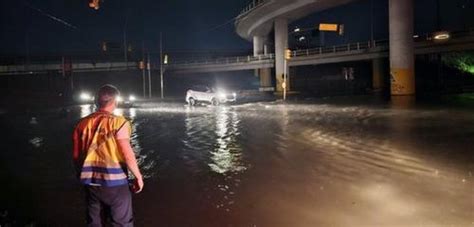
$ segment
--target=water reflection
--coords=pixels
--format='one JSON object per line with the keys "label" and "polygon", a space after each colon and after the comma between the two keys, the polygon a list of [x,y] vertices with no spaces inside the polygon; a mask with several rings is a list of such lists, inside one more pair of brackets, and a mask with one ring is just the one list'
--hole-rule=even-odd
{"label": "water reflection", "polygon": [[280,115],[280,120],[279,118],[278,122],[280,126],[280,131],[278,134],[277,132],[278,140],[276,141],[277,145],[277,149],[280,153],[281,154],[288,153],[292,150],[288,148],[289,144],[289,140],[290,140],[292,135],[289,134],[289,126],[290,122],[289,107],[286,105],[279,105],[278,107],[278,111]]}
{"label": "water reflection", "polygon": [[194,108],[187,107],[185,123],[186,129],[186,135],[183,141],[187,151],[184,158],[188,163],[197,167],[201,164],[196,162],[208,163],[209,168],[214,172],[221,174],[244,171],[246,168],[241,161],[242,149],[237,140],[239,133],[238,127],[240,120],[236,111],[228,107],[221,107],[212,109],[207,113],[203,114],[194,112]]}
{"label": "water reflection", "polygon": [[137,114],[136,111],[137,111],[136,108],[130,108],[129,111],[129,115],[130,119],[134,120],[135,119]]}
{"label": "water reflection", "polygon": [[38,148],[42,146],[43,144],[43,138],[39,137],[35,137],[29,140],[30,145],[31,144],[36,148]]}
{"label": "water reflection", "polygon": [[118,116],[124,116],[124,109],[120,108],[117,108],[113,111],[113,115],[114,114]]}
{"label": "water reflection", "polygon": [[150,178],[154,177],[157,173],[156,168],[159,157],[155,155],[153,155],[154,151],[145,152],[141,145],[139,127],[141,126],[141,122],[137,118],[137,108],[129,108],[127,109],[116,109],[117,111],[113,114],[121,114],[125,117],[130,120],[132,129],[130,141],[133,149],[137,157],[137,161],[140,168],[142,172],[144,178]]}
{"label": "water reflection", "polygon": [[91,114],[95,109],[95,105],[85,104],[80,106],[81,110],[80,111],[80,118],[83,118]]}
{"label": "water reflection", "polygon": [[240,121],[235,111],[229,111],[229,108],[224,107],[216,110],[216,138],[214,151],[211,152],[211,158],[212,162],[208,166],[215,172],[222,174],[229,172],[239,172],[245,170],[245,168],[240,162],[242,149],[237,141],[238,129],[238,125]]}
{"label": "water reflection", "polygon": [[38,124],[37,118],[35,117],[31,117],[30,122],[28,122],[32,125],[34,125]]}
{"label": "water reflection", "polygon": [[183,158],[185,162],[195,174],[202,173],[207,175],[210,172],[217,173],[220,180],[216,182],[214,189],[209,197],[216,209],[226,212],[230,212],[235,202],[235,198],[236,188],[240,186],[241,182],[241,175],[247,168],[242,159],[242,148],[239,140],[240,130],[240,117],[233,107],[199,108],[187,107],[185,111],[185,137],[183,141],[185,148],[183,152]]}

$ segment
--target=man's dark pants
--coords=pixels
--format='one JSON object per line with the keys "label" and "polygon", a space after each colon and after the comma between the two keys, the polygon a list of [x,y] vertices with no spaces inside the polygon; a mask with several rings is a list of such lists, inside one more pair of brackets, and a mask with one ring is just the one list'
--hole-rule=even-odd
{"label": "man's dark pants", "polygon": [[122,185],[120,186],[111,187],[89,186],[85,186],[86,199],[87,205],[87,220],[88,226],[95,227],[103,226],[101,225],[106,220],[102,220],[102,216],[101,214],[103,209],[110,211],[110,215],[112,226],[121,226],[132,227],[133,225],[132,198],[130,189],[128,185]]}

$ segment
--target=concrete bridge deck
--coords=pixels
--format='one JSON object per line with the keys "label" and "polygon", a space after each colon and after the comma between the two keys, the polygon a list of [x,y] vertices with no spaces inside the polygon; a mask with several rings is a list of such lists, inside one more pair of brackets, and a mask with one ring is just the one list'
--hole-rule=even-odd
{"label": "concrete bridge deck", "polygon": [[237,33],[241,37],[250,41],[255,36],[267,36],[273,28],[275,19],[280,18],[285,18],[290,22],[301,18],[310,14],[349,3],[357,0],[255,0],[241,12],[237,19],[235,24]]}

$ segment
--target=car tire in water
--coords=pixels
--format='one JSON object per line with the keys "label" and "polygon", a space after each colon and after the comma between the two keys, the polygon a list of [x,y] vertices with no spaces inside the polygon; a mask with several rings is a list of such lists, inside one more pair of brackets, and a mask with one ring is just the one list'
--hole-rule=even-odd
{"label": "car tire in water", "polygon": [[213,98],[211,101],[211,104],[215,106],[218,106],[219,105],[219,101],[217,99]]}
{"label": "car tire in water", "polygon": [[195,106],[196,104],[196,100],[193,98],[189,98],[188,100],[188,104],[191,106]]}

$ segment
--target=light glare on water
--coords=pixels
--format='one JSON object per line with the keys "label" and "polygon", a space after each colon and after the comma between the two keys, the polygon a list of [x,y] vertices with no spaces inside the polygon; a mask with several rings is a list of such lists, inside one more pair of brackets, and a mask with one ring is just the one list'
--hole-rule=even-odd
{"label": "light glare on water", "polygon": [[[474,131],[474,115],[468,110],[450,110],[441,108],[423,109],[392,109],[386,106],[359,106],[311,104],[254,103],[234,106],[208,107],[190,107],[179,104],[145,104],[130,108],[118,109],[116,113],[131,119],[133,130],[131,141],[146,179],[145,191],[135,197],[134,204],[137,226],[163,225],[168,226],[447,226],[466,226],[474,224],[473,151],[470,145]],[[20,116],[7,123],[5,113],[1,120],[8,126],[19,125],[10,136],[25,143],[21,152],[15,153],[16,147],[8,146],[0,158],[11,161],[2,167],[7,172],[2,177],[14,176],[10,188],[27,188],[31,185],[39,185],[31,195],[43,207],[29,212],[42,223],[57,223],[75,225],[81,221],[83,206],[80,188],[75,182],[69,162],[69,136],[75,121],[93,112],[91,105],[84,105],[64,117],[55,117],[54,113],[35,114],[34,124],[31,116]],[[20,161],[27,170],[35,173],[35,178],[17,168]],[[53,199],[57,195],[75,206],[67,206]],[[32,206],[27,202],[16,205],[26,207]],[[45,125],[54,125],[58,127],[48,129]],[[20,190],[15,196],[27,193]],[[1,199],[13,204],[11,199]],[[33,152],[40,148],[43,153]],[[59,194],[51,193],[60,190]]]}

